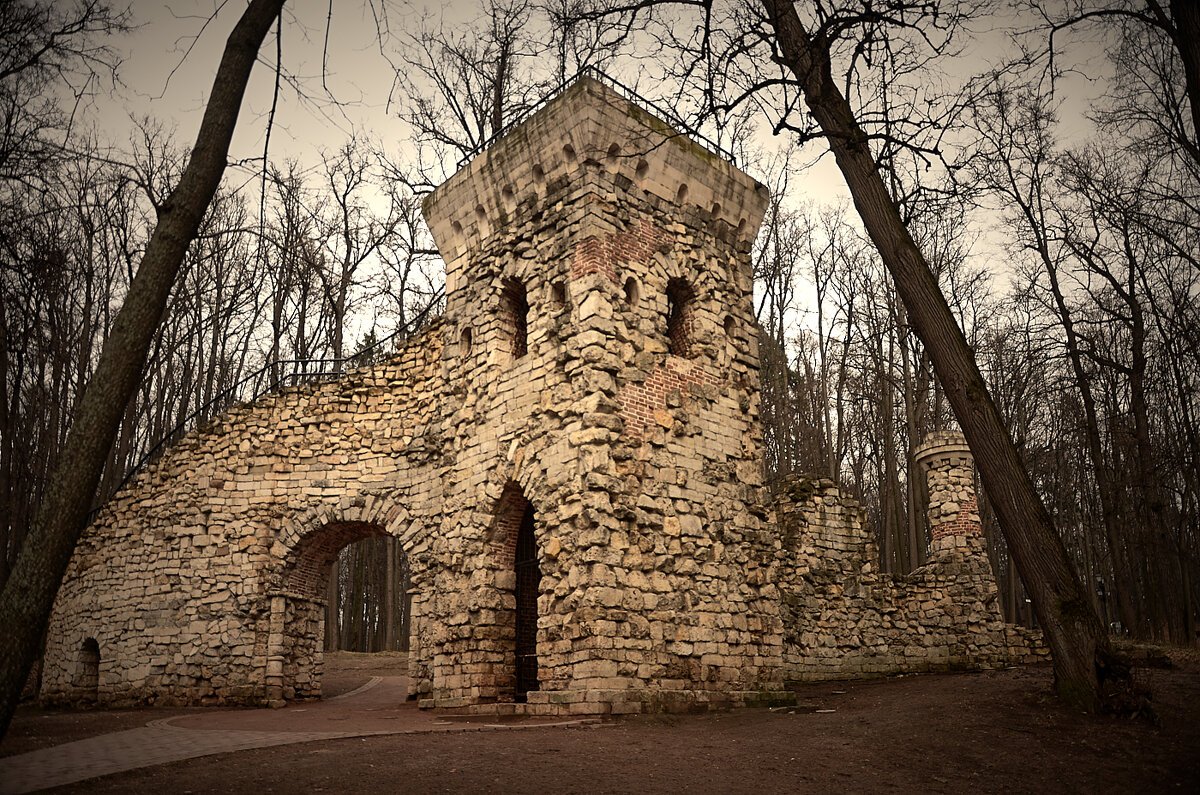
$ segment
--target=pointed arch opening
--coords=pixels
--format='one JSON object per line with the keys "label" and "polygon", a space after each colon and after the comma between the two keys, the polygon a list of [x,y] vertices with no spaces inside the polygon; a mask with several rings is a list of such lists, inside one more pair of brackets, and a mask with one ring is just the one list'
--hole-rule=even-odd
{"label": "pointed arch opening", "polygon": [[525,703],[529,692],[539,690],[539,671],[537,645],[538,600],[541,582],[540,553],[536,538],[535,510],[518,484],[509,482],[500,498],[491,534],[500,572],[497,582],[511,584],[512,597],[510,609],[501,610],[498,616],[499,634],[505,641],[503,650],[503,669],[497,677],[498,699]]}

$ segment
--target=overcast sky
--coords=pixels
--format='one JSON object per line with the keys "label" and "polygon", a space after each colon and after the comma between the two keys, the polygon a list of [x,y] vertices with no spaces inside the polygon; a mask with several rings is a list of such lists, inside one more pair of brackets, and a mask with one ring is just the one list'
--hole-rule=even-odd
{"label": "overcast sky", "polygon": [[[381,51],[378,24],[385,26],[382,50],[395,50],[387,35],[398,36],[413,28],[421,15],[441,16],[452,26],[478,15],[478,1],[451,0],[434,4],[386,0],[306,0],[292,0],[284,6],[283,63],[306,98],[298,98],[295,87],[283,86],[271,143],[272,157],[292,156],[307,162],[318,147],[339,145],[353,127],[364,130],[399,149],[406,132],[387,104],[395,71]],[[191,145],[226,37],[245,6],[237,0],[174,0],[168,1],[134,0],[132,8],[140,28],[118,44],[128,54],[120,75],[125,85],[118,96],[100,101],[97,109],[106,132],[120,145],[129,137],[130,117],[149,114],[176,128],[178,143]],[[275,46],[273,34],[264,45],[261,62],[254,71],[231,152],[231,160],[261,156],[267,115],[271,106]],[[966,72],[984,68],[1002,55],[1002,36],[995,34],[973,44],[960,67]],[[1064,85],[1062,94],[1076,99],[1067,115],[1070,132],[1087,131],[1078,114],[1094,88],[1075,76]],[[825,193],[832,171],[822,168],[812,179],[817,193]],[[1101,59],[1098,52],[1075,58],[1092,74]],[[327,16],[332,6],[328,49],[324,47]],[[323,67],[322,52],[329,54]]]}
{"label": "overcast sky", "polygon": [[[322,82],[322,61],[328,0],[293,0],[285,5],[283,32],[283,63],[309,98],[300,100],[294,87],[283,86],[271,142],[271,157],[293,156],[307,162],[318,147],[339,145],[355,126],[370,131],[385,141],[394,141],[403,133],[397,117],[386,108],[394,71],[382,54],[368,2],[336,2],[329,33],[328,60]],[[97,107],[102,126],[118,145],[128,139],[132,117],[148,114],[175,128],[179,144],[192,144],[227,36],[243,10],[245,4],[231,0],[208,22],[220,3],[209,0],[160,2],[136,0],[132,8],[141,27],[118,44],[127,55],[120,73],[125,86],[116,97],[102,99]],[[275,45],[273,32],[253,73],[230,154],[231,160],[260,156],[273,93]],[[391,25],[403,25],[403,17],[420,12],[394,3],[388,8]]]}
{"label": "overcast sky", "polygon": [[[391,0],[334,0],[327,51],[324,45],[330,0],[290,0],[284,8],[283,63],[297,85],[283,87],[270,144],[271,159],[279,163],[289,157],[311,166],[321,148],[337,148],[354,128],[381,140],[394,155],[404,153],[406,131],[388,102],[395,70],[381,50],[377,24],[386,26],[382,50],[394,52],[393,38],[413,29],[422,14],[443,17],[451,27],[478,15],[478,1],[449,0],[441,5]],[[149,114],[173,129],[177,145],[191,147],[226,37],[245,7],[241,0],[209,0],[157,2],[134,0],[133,11],[140,28],[117,44],[128,54],[121,73],[124,84],[118,95],[98,101],[96,111],[105,136],[120,148],[128,143],[132,117]],[[273,33],[264,45],[260,63],[255,67],[230,154],[231,161],[261,157],[274,79],[275,43]],[[798,197],[819,202],[844,199],[849,195],[831,157],[827,156],[792,181]],[[1077,75],[1060,85],[1060,96],[1068,97],[1064,130],[1075,135],[1090,130],[1081,115],[1100,88]],[[957,68],[969,73],[982,70],[1002,57],[1003,37],[997,33],[975,42]],[[985,221],[979,224],[981,264],[993,273],[1003,273],[1006,265],[994,232]],[[1104,61],[1101,48],[1075,48],[1072,59],[1087,74],[1100,74]],[[231,171],[228,176],[236,185],[239,172]],[[256,165],[241,173],[249,180]],[[329,54],[323,67],[322,52]]]}

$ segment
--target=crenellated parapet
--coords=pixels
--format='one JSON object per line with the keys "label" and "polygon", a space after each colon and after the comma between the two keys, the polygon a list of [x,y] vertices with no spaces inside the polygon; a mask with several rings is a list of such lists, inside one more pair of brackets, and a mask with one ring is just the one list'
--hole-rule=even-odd
{"label": "crenellated parapet", "polygon": [[[555,209],[556,203],[580,192],[594,192],[603,198],[614,191],[627,192],[672,209],[673,214],[692,217],[743,248],[752,245],[768,201],[766,188],[719,156],[595,79],[582,78],[472,159],[424,201],[423,212],[448,268],[447,292],[456,290],[464,256],[519,223],[521,218]],[[567,220],[576,241],[602,240],[615,229],[603,203],[576,204]],[[637,245],[628,238],[617,245]]]}

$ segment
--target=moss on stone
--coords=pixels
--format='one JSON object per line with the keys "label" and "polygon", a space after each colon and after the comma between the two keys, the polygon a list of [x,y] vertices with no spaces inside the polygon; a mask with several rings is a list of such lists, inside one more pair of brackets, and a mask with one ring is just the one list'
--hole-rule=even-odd
{"label": "moss on stone", "polygon": [[684,152],[691,154],[712,165],[717,165],[723,162],[718,156],[655,116],[643,110],[632,103],[626,103],[626,109],[629,116],[642,125],[658,133],[673,143]]}

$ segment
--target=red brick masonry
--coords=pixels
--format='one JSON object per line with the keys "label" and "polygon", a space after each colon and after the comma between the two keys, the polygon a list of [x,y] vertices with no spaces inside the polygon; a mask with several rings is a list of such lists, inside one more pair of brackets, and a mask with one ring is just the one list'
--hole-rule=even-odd
{"label": "red brick masonry", "polygon": [[940,523],[930,529],[933,539],[939,539],[957,535],[965,536],[982,535],[981,524],[970,516],[978,514],[977,497],[974,496],[962,504],[956,517],[949,521]]}
{"label": "red brick masonry", "polygon": [[572,263],[572,278],[578,278],[591,273],[602,273],[616,284],[617,280],[616,263],[642,263],[648,261],[659,246],[671,239],[670,235],[646,221],[642,221],[637,232],[616,232],[602,236],[592,236],[586,239],[576,248]]}
{"label": "red brick masonry", "polygon": [[721,380],[707,372],[699,363],[677,356],[668,356],[665,364],[659,365],[644,382],[626,384],[619,393],[620,415],[625,423],[625,433],[634,438],[643,438],[646,427],[660,420],[665,428],[673,424],[668,415],[656,419],[655,413],[659,411],[665,412],[667,395],[673,391],[679,391],[681,395],[687,393],[689,385],[705,383],[716,386]]}

